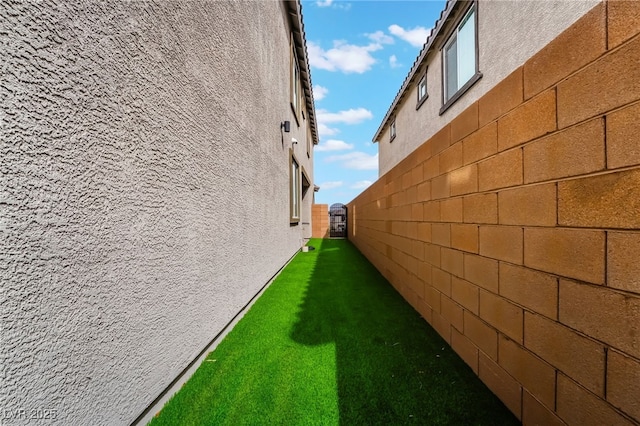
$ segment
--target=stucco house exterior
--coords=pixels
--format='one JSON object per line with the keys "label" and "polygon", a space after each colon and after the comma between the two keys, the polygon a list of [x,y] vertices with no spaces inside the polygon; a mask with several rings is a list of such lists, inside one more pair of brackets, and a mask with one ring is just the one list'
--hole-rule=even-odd
{"label": "stucco house exterior", "polygon": [[[473,1],[449,0],[440,16],[373,138],[378,145],[379,157],[379,176],[383,175],[432,136],[449,122],[528,60],[543,47],[596,5],[600,0],[562,1]],[[566,52],[569,57],[580,52]]]}
{"label": "stucco house exterior", "polygon": [[312,235],[311,210],[313,195],[313,148],[318,141],[300,1],[219,1],[99,2],[91,0],[34,2],[9,0],[0,7],[0,325],[0,407],[3,425],[27,424],[35,416],[60,425],[113,425],[134,423],[175,382]]}
{"label": "stucco house exterior", "polygon": [[348,231],[350,239],[398,291],[525,425],[640,425],[640,191],[640,2],[619,0],[587,1],[450,1],[374,137],[379,146],[380,178],[348,204]]}

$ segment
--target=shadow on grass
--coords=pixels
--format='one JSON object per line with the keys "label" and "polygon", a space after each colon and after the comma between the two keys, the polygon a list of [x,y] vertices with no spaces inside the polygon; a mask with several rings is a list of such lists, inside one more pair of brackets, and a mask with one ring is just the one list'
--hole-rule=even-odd
{"label": "shadow on grass", "polygon": [[318,245],[314,270],[310,277],[298,317],[290,336],[296,342],[310,347],[330,343],[335,344],[337,392],[340,424],[417,424],[480,425],[518,424],[517,420],[508,410],[479,380],[467,365],[449,348],[445,342],[395,290],[348,240],[317,240],[312,243]]}
{"label": "shadow on grass", "polygon": [[311,240],[318,249],[308,253],[299,253],[284,269],[233,329],[207,357],[187,383],[171,399],[151,422],[152,426],[165,425],[198,426],[285,424],[290,425],[385,425],[389,424],[450,425],[486,425],[517,424],[516,419],[416,312],[347,240]]}

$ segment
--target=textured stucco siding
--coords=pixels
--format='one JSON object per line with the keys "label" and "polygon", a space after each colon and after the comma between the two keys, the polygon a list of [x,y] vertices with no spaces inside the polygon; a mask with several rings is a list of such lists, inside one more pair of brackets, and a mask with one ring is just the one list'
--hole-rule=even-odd
{"label": "textured stucco siding", "polygon": [[526,0],[491,0],[478,2],[478,32],[479,70],[484,76],[443,114],[439,116],[439,111],[442,106],[442,57],[438,41],[435,48],[427,57],[428,70],[427,82],[429,98],[416,111],[416,86],[419,79],[407,89],[407,94],[399,104],[396,114],[397,135],[393,142],[389,143],[389,125],[386,126],[379,139],[379,176],[383,175],[493,87],[602,0],[557,1]]}
{"label": "textured stucco siding", "polygon": [[[5,410],[1,424],[29,424],[16,410],[55,409],[56,425],[130,424],[301,246],[303,227],[289,225],[289,138],[298,138],[297,157],[312,177],[312,158],[306,157],[305,126],[295,127],[289,103],[289,31],[281,2],[107,1],[0,1],[0,301],[0,410]],[[292,133],[281,135],[280,122],[292,119]],[[302,209],[310,212],[311,189]]]}

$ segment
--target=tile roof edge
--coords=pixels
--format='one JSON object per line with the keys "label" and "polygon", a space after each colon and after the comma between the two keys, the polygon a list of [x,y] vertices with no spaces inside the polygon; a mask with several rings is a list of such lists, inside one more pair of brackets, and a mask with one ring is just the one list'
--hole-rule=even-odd
{"label": "tile roof edge", "polygon": [[427,56],[433,50],[435,40],[440,34],[451,13],[455,7],[461,0],[447,0],[445,7],[440,13],[439,18],[435,21],[434,25],[421,50],[413,64],[408,74],[405,78],[391,105],[388,109],[372,140],[374,144],[379,141],[382,131],[392,116],[401,99],[402,99],[417,71],[421,67]]}

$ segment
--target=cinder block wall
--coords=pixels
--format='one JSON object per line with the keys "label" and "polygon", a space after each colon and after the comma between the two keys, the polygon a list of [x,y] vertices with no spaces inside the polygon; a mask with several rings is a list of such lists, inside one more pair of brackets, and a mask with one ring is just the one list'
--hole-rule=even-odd
{"label": "cinder block wall", "polygon": [[609,1],[597,6],[350,203],[349,237],[524,424],[640,424],[640,35],[640,3]]}
{"label": "cinder block wall", "polygon": [[312,238],[329,238],[329,227],[328,204],[312,204]]}

